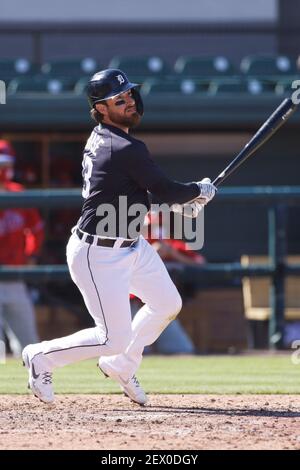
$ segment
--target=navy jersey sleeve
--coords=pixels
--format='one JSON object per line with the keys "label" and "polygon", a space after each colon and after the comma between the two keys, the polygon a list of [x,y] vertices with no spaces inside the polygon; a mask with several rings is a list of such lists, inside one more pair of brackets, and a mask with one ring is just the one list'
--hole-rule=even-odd
{"label": "navy jersey sleeve", "polygon": [[123,157],[124,169],[131,178],[142,188],[147,190],[152,194],[153,202],[163,202],[171,204],[176,203],[184,203],[192,200],[199,196],[199,186],[195,183],[183,183],[172,180],[166,176],[161,169],[152,159],[145,144],[141,142],[135,142],[126,148],[126,156]]}

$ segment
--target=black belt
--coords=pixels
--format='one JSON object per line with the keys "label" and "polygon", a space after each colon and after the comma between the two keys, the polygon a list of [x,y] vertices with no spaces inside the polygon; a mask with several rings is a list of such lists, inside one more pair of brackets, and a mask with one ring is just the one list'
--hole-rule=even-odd
{"label": "black belt", "polygon": [[[97,246],[108,247],[113,248],[117,239],[109,239],[101,238],[89,234],[90,235],[87,235],[84,241],[89,244],[94,244],[94,238],[96,237],[97,240],[96,244]],[[120,246],[120,248],[124,248],[136,245],[137,239],[133,239],[131,240],[124,240]],[[76,235],[81,239],[84,237],[84,233],[80,230],[77,227],[76,231]]]}

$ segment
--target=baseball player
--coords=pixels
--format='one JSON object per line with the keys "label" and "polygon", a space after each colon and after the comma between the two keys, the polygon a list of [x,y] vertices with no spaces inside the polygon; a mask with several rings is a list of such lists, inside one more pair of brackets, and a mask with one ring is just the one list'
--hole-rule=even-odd
{"label": "baseball player", "polygon": [[[0,209],[0,265],[23,265],[33,262],[41,247],[44,236],[43,223],[38,211],[33,208],[13,208],[9,209]],[[34,309],[28,291],[24,282],[20,281],[0,281],[0,340],[4,341],[4,331],[8,337],[12,352],[16,355],[20,355],[22,349],[30,342],[34,342],[38,341],[38,336],[36,328]],[[3,151],[12,153],[11,146],[6,141],[0,140],[0,192],[8,191],[17,192],[22,191],[23,187],[19,184],[12,181],[13,174],[14,158],[11,154],[4,154]]]}
{"label": "baseball player", "polygon": [[[23,361],[29,372],[29,385],[34,394],[43,402],[52,402],[54,398],[52,386],[52,372],[54,368],[66,365],[80,360],[98,357],[100,371],[118,382],[125,395],[135,402],[144,405],[147,398],[135,375],[141,362],[144,347],[153,343],[165,328],[178,315],[182,305],[180,296],[163,263],[153,247],[138,232],[136,237],[130,236],[130,226],[134,219],[131,210],[137,204],[150,208],[149,193],[180,211],[186,203],[196,213],[215,196],[215,188],[209,179],[185,184],[169,179],[151,158],[145,144],[130,135],[128,130],[139,125],[143,112],[143,105],[137,84],[131,83],[121,70],[108,69],[96,73],[89,82],[87,90],[92,116],[97,123],[85,146],[83,160],[83,195],[84,199],[81,216],[73,230],[67,246],[67,260],[71,276],[83,296],[87,308],[95,323],[95,327],[83,330],[69,336],[27,346],[23,351]],[[131,322],[129,293],[136,295],[144,304]],[[107,213],[113,207],[115,216],[114,224],[107,220]],[[121,196],[126,199],[126,208],[121,200]]]}

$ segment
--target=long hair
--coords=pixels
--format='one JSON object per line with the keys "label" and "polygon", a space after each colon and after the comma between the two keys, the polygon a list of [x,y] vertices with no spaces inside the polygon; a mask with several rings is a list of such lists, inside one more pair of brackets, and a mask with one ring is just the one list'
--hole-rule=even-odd
{"label": "long hair", "polygon": [[92,109],[91,109],[90,113],[93,120],[95,120],[98,124],[102,122],[104,118],[104,115],[102,114],[94,108]]}

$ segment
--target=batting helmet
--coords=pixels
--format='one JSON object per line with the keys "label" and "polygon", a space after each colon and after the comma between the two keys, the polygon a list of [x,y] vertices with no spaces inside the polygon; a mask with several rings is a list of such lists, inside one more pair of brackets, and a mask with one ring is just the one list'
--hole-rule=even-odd
{"label": "batting helmet", "polygon": [[142,99],[138,90],[139,84],[131,83],[128,79],[125,73],[117,69],[108,69],[95,73],[89,82],[86,89],[89,103],[91,108],[95,108],[95,105],[100,102],[116,96],[131,89],[132,91],[132,95],[136,103],[137,112],[142,116],[143,114],[143,104]]}

